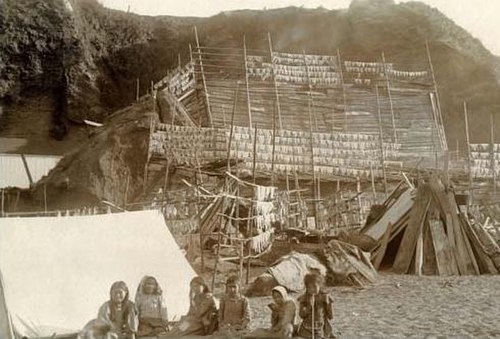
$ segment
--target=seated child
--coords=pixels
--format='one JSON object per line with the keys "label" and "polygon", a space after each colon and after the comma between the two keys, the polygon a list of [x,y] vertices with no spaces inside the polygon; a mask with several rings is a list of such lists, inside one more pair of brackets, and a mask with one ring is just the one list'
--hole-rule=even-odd
{"label": "seated child", "polygon": [[333,300],[328,294],[322,291],[323,283],[323,276],[316,274],[307,274],[304,279],[304,281],[306,288],[306,293],[298,298],[299,306],[299,316],[303,319],[298,329],[298,335],[303,338],[315,338],[317,339],[332,338],[332,327],[330,322],[333,318]]}
{"label": "seated child", "polygon": [[168,318],[166,305],[162,295],[162,291],[156,279],[151,276],[145,276],[141,281],[138,287],[135,299],[137,308],[139,321],[137,334],[140,336],[154,336],[166,334],[168,330]]}
{"label": "seated child", "polygon": [[90,321],[78,335],[78,339],[134,339],[137,331],[137,312],[134,303],[129,300],[129,293],[127,285],[121,281],[117,281],[111,286],[110,293],[110,300],[104,303],[99,309],[97,319]]}
{"label": "seated child", "polygon": [[251,319],[249,303],[248,299],[240,294],[240,282],[238,276],[230,276],[226,281],[226,291],[220,302],[219,315],[219,334],[228,336],[243,335],[248,329]]}
{"label": "seated child", "polygon": [[187,315],[182,317],[178,324],[168,334],[169,337],[180,337],[190,335],[209,335],[213,333],[217,326],[217,310],[214,298],[210,292],[208,287],[201,277],[194,277],[190,283],[190,306]]}
{"label": "seated child", "polygon": [[268,305],[271,310],[271,327],[268,329],[257,329],[249,334],[247,338],[292,338],[296,313],[296,306],[294,301],[289,297],[285,288],[281,286],[277,286],[272,290],[272,295],[274,302]]}

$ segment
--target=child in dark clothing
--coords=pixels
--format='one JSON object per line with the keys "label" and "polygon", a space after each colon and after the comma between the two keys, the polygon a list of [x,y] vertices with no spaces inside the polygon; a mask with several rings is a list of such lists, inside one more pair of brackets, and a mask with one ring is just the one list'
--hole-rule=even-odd
{"label": "child in dark clothing", "polygon": [[313,332],[316,339],[324,339],[332,337],[332,327],[330,322],[333,318],[333,300],[328,294],[322,291],[323,283],[323,276],[316,274],[307,274],[304,280],[306,288],[306,293],[298,298],[299,306],[299,315],[302,321],[298,329],[298,335],[303,338],[313,338]]}

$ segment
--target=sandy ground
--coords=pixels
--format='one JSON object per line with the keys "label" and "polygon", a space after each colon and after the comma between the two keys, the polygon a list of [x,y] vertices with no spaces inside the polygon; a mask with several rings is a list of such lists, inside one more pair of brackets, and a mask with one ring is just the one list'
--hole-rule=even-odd
{"label": "sandy ground", "polygon": [[[329,289],[335,301],[335,313],[334,326],[343,338],[490,338],[495,337],[500,338],[500,276],[472,276],[452,277],[396,275],[389,273],[381,273],[379,281],[373,285],[362,289],[351,287],[333,287]],[[250,298],[252,313],[252,328],[269,327],[270,312],[266,305],[272,301],[270,297]],[[219,266],[221,273],[217,274],[215,294],[220,296],[223,286],[222,281],[227,274],[238,271],[238,266],[228,263],[224,263]],[[264,269],[252,269],[252,277],[260,274]],[[203,274],[207,282],[212,280],[210,271]],[[209,259],[207,267],[213,268],[213,262]],[[200,267],[198,263],[193,264],[197,272]],[[299,295],[293,295],[294,299]]]}

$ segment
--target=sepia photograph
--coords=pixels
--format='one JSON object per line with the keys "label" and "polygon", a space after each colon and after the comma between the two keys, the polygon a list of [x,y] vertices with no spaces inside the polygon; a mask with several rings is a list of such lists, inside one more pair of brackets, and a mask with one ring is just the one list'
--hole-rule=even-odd
{"label": "sepia photograph", "polygon": [[500,0],[489,0],[0,0],[0,339],[41,339],[294,338],[298,339],[363,338],[500,338],[500,81]]}

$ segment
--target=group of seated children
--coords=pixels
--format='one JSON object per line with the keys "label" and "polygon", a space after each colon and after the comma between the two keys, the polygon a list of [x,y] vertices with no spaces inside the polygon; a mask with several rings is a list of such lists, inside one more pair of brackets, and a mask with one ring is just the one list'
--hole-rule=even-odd
{"label": "group of seated children", "polygon": [[309,274],[305,276],[306,293],[298,298],[298,314],[302,320],[298,328],[294,327],[297,310],[295,301],[290,298],[285,288],[281,286],[275,287],[272,292],[273,302],[267,306],[271,309],[271,327],[257,329],[250,332],[251,313],[248,299],[240,293],[240,284],[238,276],[231,276],[227,279],[225,295],[221,298],[219,309],[217,309],[215,300],[201,277],[194,277],[190,284],[190,305],[188,313],[173,327],[169,328],[167,310],[160,286],[155,278],[150,276],[144,277],[138,287],[135,299],[135,303],[129,300],[129,292],[126,284],[122,281],[116,282],[111,286],[110,299],[100,307],[97,318],[89,322],[79,334],[78,339],[134,339],[138,337],[179,337],[197,335],[203,336],[212,334],[225,337],[266,338],[290,338],[294,336],[319,339],[332,337],[332,328],[330,322],[333,317],[333,303],[331,297],[322,290],[323,277],[316,274]]}

